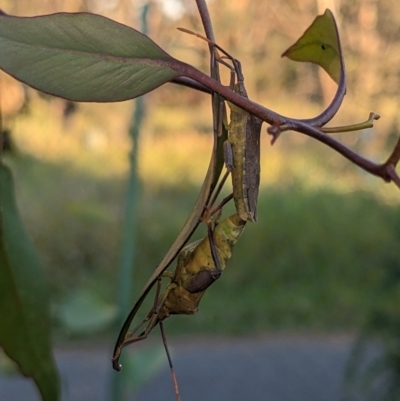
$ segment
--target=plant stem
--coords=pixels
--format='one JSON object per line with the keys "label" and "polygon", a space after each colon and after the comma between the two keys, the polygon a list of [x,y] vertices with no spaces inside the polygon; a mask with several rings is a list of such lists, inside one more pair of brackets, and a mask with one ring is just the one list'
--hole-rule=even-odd
{"label": "plant stem", "polygon": [[[143,96],[135,100],[135,109],[133,113],[129,130],[132,146],[129,157],[130,166],[125,201],[125,207],[123,220],[122,239],[122,245],[120,258],[118,284],[117,302],[118,306],[118,317],[117,321],[118,329],[123,325],[126,314],[130,306],[133,283],[133,277],[137,230],[137,207],[140,191],[140,182],[138,174],[137,164],[139,152],[139,136],[142,123],[145,113]],[[112,401],[122,401],[124,397],[124,371],[118,374],[113,371],[112,382]],[[145,35],[147,32],[147,15],[149,4],[145,4],[142,8],[141,19],[142,24],[141,29]]]}
{"label": "plant stem", "polygon": [[215,39],[212,24],[207,5],[205,1],[206,0],[196,0],[196,2],[198,9],[203,25],[206,35],[207,38],[211,41],[215,43]]}
{"label": "plant stem", "polygon": [[265,122],[275,127],[279,130],[280,126],[288,127],[289,129],[303,134],[313,138],[335,150],[343,156],[364,170],[383,179],[384,181],[388,182],[392,181],[391,175],[388,174],[386,163],[382,164],[378,164],[371,161],[358,154],[336,139],[322,132],[320,128],[315,126],[312,122],[318,119],[302,120],[294,119],[283,116],[252,101],[241,96],[227,87],[188,64],[175,60],[163,62],[164,64],[175,70],[180,72],[183,76],[190,78],[207,87],[227,100]]}

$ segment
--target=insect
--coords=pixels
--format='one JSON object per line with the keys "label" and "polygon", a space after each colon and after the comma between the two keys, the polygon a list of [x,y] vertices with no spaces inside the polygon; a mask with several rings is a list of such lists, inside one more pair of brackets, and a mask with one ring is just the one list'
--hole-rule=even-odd
{"label": "insect", "polygon": [[[164,272],[163,277],[170,277],[170,282],[162,294],[158,294],[162,282],[160,277],[155,301],[151,310],[142,323],[131,332],[127,333],[123,341],[114,348],[113,365],[116,370],[122,369],[118,362],[122,348],[129,344],[145,339],[153,328],[171,315],[178,314],[193,314],[197,312],[200,301],[206,290],[211,284],[219,278],[232,254],[232,249],[243,232],[246,222],[235,213],[216,225],[212,232],[212,243],[208,236],[184,247],[177,258],[177,265],[174,273]],[[143,332],[137,336],[134,335],[146,321],[147,324]],[[215,262],[212,249],[215,245],[217,262]]]}
{"label": "insect", "polygon": [[[228,140],[225,147],[227,155],[225,157],[228,161],[231,157],[231,162],[227,162],[228,167],[231,171],[233,194],[236,210],[239,216],[244,220],[254,222],[257,220],[257,201],[259,189],[260,175],[260,136],[262,121],[243,110],[232,104],[228,103],[231,110],[230,115],[230,121],[228,129]],[[243,83],[243,81],[239,81],[234,87],[235,91],[247,98]]]}
{"label": "insect", "polygon": [[[260,137],[262,121],[233,104],[228,102],[230,109],[230,122],[227,126],[228,134],[228,138],[224,145],[224,154],[225,162],[232,177],[233,197],[237,213],[244,220],[254,222],[257,220],[257,203],[260,179]],[[231,78],[230,87],[243,97],[248,98],[244,83],[244,78],[241,67],[241,63],[222,48],[201,35],[192,31],[182,28],[177,28],[186,33],[196,36],[205,41],[214,48],[215,56],[217,60],[231,70]],[[231,65],[225,62],[223,58],[230,60]],[[224,57],[219,56],[218,50],[224,54]]]}
{"label": "insect", "polygon": [[[115,347],[112,360],[114,369],[121,371],[119,360],[123,346],[131,344],[146,339],[148,335],[157,324],[159,325],[171,372],[177,400],[180,400],[178,385],[166,341],[163,325],[163,321],[171,315],[178,314],[190,315],[196,313],[201,299],[208,287],[219,278],[232,254],[232,250],[243,231],[246,223],[236,213],[215,226],[213,230],[209,232],[209,236],[185,246],[179,254],[176,267],[174,273],[165,271],[162,276],[170,278],[170,282],[160,295],[161,281],[159,277],[154,305],[146,317],[132,332],[128,332],[123,338],[119,338]],[[145,328],[139,335],[135,335],[145,323]]]}
{"label": "insect", "polygon": [[[174,244],[145,286],[143,291],[126,320],[121,330],[115,346],[112,361],[114,369],[121,370],[119,359],[123,348],[128,345],[145,339],[154,327],[159,325],[175,386],[176,398],[180,399],[179,392],[163,329],[163,321],[172,314],[193,314],[197,312],[200,300],[209,286],[218,279],[232,253],[232,249],[242,233],[247,221],[256,221],[256,210],[259,181],[259,140],[262,122],[236,106],[230,105],[231,111],[230,125],[222,126],[221,114],[226,110],[219,109],[221,118],[215,118],[218,133],[225,133],[224,144],[224,160],[227,167],[227,171],[215,191],[213,198],[209,203],[205,194],[202,200],[206,206],[198,221],[206,221],[208,228],[208,236],[186,246],[177,254]],[[129,332],[130,325],[151,289],[157,281],[157,289],[153,307],[141,323]],[[231,87],[240,94],[247,97],[239,62],[228,55],[234,66],[228,66],[231,70]],[[223,200],[219,206],[213,209],[214,203],[230,173],[232,177],[233,194]],[[222,206],[233,197],[237,213],[218,223]],[[217,166],[220,160],[216,151],[216,139],[213,154],[206,180],[211,174],[214,178],[219,175]],[[177,264],[174,273],[166,272],[166,269],[177,255]],[[161,294],[162,277],[170,277],[170,282]],[[187,239],[197,226],[191,220],[190,231],[183,229]],[[211,216],[218,212],[218,214],[212,230]],[[210,196],[214,185],[208,184],[208,189]],[[194,212],[199,210],[200,196]],[[181,233],[176,242],[181,243],[184,238],[180,238]],[[227,64],[217,57],[220,63]],[[205,182],[201,191],[207,186]],[[238,82],[234,83],[237,76]]]}

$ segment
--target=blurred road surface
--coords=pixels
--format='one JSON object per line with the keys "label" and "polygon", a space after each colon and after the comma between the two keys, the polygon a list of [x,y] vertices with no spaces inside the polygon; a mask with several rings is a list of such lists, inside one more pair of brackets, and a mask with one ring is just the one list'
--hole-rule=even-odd
{"label": "blurred road surface", "polygon": [[[230,340],[215,339],[194,341],[178,344],[177,340],[169,342],[173,352],[173,359],[183,401],[270,401],[339,401],[345,364],[352,345],[352,339],[348,337],[307,337],[290,336],[280,337],[274,336],[269,338]],[[63,401],[110,401],[110,380],[112,374],[118,374],[111,370],[110,351],[105,348],[87,348],[56,349],[56,357],[63,381]],[[166,360],[163,368],[134,395],[128,400],[153,401],[175,401],[169,369]],[[36,389],[30,380],[14,376],[0,374],[0,401],[40,401]]]}

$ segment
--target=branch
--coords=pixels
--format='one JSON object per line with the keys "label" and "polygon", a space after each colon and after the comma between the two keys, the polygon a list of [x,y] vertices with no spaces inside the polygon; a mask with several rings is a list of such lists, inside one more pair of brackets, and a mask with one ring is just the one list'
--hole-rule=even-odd
{"label": "branch", "polygon": [[386,163],[386,164],[390,164],[396,167],[400,159],[400,137],[399,137],[394,149],[392,153],[389,157]]}
{"label": "branch", "polygon": [[392,165],[387,166],[387,167],[386,171],[391,180],[392,181],[396,184],[399,189],[400,189],[400,178],[396,171],[394,166]]}
{"label": "branch", "polygon": [[[361,168],[371,174],[381,178],[386,182],[394,182],[400,189],[400,179],[395,171],[395,167],[400,155],[400,137],[397,143],[396,147],[388,161],[382,164],[375,163],[365,158],[332,137],[324,133],[319,129],[303,123],[293,125],[292,130],[302,133],[319,141],[330,147]],[[397,158],[396,164],[392,162]]]}
{"label": "branch", "polygon": [[307,124],[303,123],[298,123],[291,126],[292,130],[302,133],[319,141],[330,147],[358,166],[372,174],[380,176],[379,172],[380,170],[380,165],[374,163],[360,155],[342,143],[338,141],[334,138],[324,133],[320,130]]}
{"label": "branch", "polygon": [[[300,120],[294,119],[281,115],[250,100],[239,95],[227,87],[193,67],[185,63],[175,60],[165,62],[171,68],[179,72],[181,75],[191,79],[208,88],[213,92],[217,93],[225,99],[272,126],[267,130],[277,138],[282,128],[302,133],[319,141],[330,147],[364,170],[376,176],[381,177],[384,181],[389,182],[393,181],[398,185],[397,175],[393,168],[388,168],[388,166],[395,166],[400,156],[400,142],[398,142],[394,151],[387,162],[383,164],[377,164],[369,160],[358,154],[336,139],[322,132],[321,128],[317,127],[310,123],[313,120],[314,124],[320,117],[311,120]],[[329,116],[330,112],[326,112],[325,119]]]}
{"label": "branch", "polygon": [[[343,100],[346,93],[346,74],[345,65],[341,43],[338,35],[338,39],[337,43],[339,52],[338,52],[340,59],[340,78],[337,90],[333,99],[330,105],[318,116],[314,118],[299,120],[305,123],[312,124],[310,125],[321,127],[327,123],[335,116],[341,105]],[[335,19],[333,19],[333,23],[334,23],[337,34],[338,34],[338,30],[337,25]]]}
{"label": "branch", "polygon": [[206,36],[211,42],[215,43],[215,39],[213,30],[210,16],[207,5],[205,1],[206,0],[196,0],[196,2],[198,9],[203,25]]}
{"label": "branch", "polygon": [[201,92],[211,94],[212,92],[210,89],[203,85],[202,85],[194,80],[189,78],[183,77],[179,77],[174,79],[170,82],[172,83],[187,87]]}
{"label": "branch", "polygon": [[345,126],[335,127],[329,127],[321,128],[321,130],[325,133],[339,133],[357,131],[365,129],[372,128],[374,124],[374,121],[379,119],[381,115],[371,112],[367,120],[363,122],[355,124]]}
{"label": "branch", "polygon": [[311,125],[321,127],[328,123],[336,114],[340,107],[343,101],[344,97],[346,93],[346,76],[344,66],[344,61],[342,58],[341,65],[342,65],[341,76],[337,90],[333,99],[329,106],[319,115],[313,118],[309,119],[303,119],[297,120],[304,123],[311,124]]}
{"label": "branch", "polygon": [[400,178],[396,171],[396,167],[400,159],[400,137],[399,137],[392,153],[384,164],[386,168],[386,171],[391,180],[392,181],[397,185],[400,190]]}
{"label": "branch", "polygon": [[[336,114],[342,104],[346,91],[346,75],[344,59],[340,41],[337,37],[338,54],[340,59],[340,77],[337,90],[333,99],[329,106],[319,115],[310,119],[303,119],[297,120],[311,125],[321,127],[328,123]],[[211,65],[213,65],[213,46],[217,46],[213,31],[211,20],[205,0],[196,0],[197,7],[200,15],[207,38],[211,43],[209,43],[211,58]],[[335,19],[333,18],[333,23],[335,26],[335,30],[338,36],[338,31]],[[189,86],[193,89],[193,84]]]}

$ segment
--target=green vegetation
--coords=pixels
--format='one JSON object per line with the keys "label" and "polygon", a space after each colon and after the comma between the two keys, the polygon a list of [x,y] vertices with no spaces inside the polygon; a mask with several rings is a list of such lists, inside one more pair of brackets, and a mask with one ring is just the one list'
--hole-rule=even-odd
{"label": "green vegetation", "polygon": [[[371,307],[397,308],[396,298],[380,299],[378,285],[398,262],[397,250],[400,237],[400,210],[365,191],[342,193],[334,189],[309,189],[295,179],[287,186],[262,186],[259,204],[259,224],[249,224],[234,251],[234,255],[221,279],[212,286],[204,297],[198,314],[190,318],[176,317],[165,322],[168,333],[216,333],[230,335],[243,335],[273,330],[355,330],[363,323]],[[56,306],[54,317],[57,323],[57,310],[71,295],[83,288],[109,307],[115,303],[116,270],[119,247],[124,180],[122,176],[117,179],[98,178],[75,171],[71,167],[45,164],[24,155],[10,160],[18,178],[18,195],[21,211],[48,273]],[[139,253],[136,262],[135,291],[132,295],[132,304],[143,285],[179,231],[194,200],[198,189],[192,185],[145,188],[139,211]]]}
{"label": "green vegetation", "polygon": [[[376,2],[357,2],[357,9],[345,6],[318,17],[304,35],[283,54],[297,61],[310,61],[321,66],[338,84],[337,93],[321,69],[276,64],[283,49],[302,33],[295,30],[322,10],[321,1],[291,2],[279,10],[273,2],[261,6],[248,0],[237,3],[217,2],[214,25],[224,34],[215,41],[205,1],[197,2],[207,38],[222,45],[242,61],[250,94],[248,99],[239,65],[231,58],[241,90],[238,95],[227,87],[229,71],[218,73],[217,57],[211,53],[211,73],[196,68],[209,59],[197,39],[172,40],[176,20],[199,31],[190,13],[162,18],[154,12],[160,48],[150,39],[128,27],[94,14],[57,14],[35,18],[21,18],[0,12],[0,68],[32,87],[65,99],[55,100],[0,75],[3,88],[5,124],[0,130],[0,166],[6,160],[17,179],[17,209],[9,173],[1,180],[0,203],[0,267],[4,270],[2,311],[7,320],[1,331],[3,351],[20,365],[21,371],[29,375],[38,335],[44,340],[45,350],[51,348],[49,325],[42,327],[29,319],[47,315],[49,303],[34,305],[52,292],[52,317],[61,338],[108,333],[128,302],[120,302],[116,313],[116,298],[136,300],[144,283],[148,282],[136,305],[146,302],[139,314],[146,315],[154,300],[148,294],[201,220],[210,223],[207,200],[223,165],[222,142],[226,140],[225,110],[221,107],[223,99],[268,124],[275,153],[265,143],[261,145],[263,177],[258,211],[260,224],[249,224],[222,279],[207,292],[199,314],[190,319],[176,318],[167,324],[170,333],[208,333],[226,335],[242,335],[282,330],[354,330],[364,325],[367,334],[386,334],[387,366],[397,362],[397,353],[392,351],[392,340],[398,344],[397,305],[399,210],[391,204],[399,194],[381,189],[376,176],[400,186],[400,178],[396,170],[400,155],[400,138],[394,148],[392,142],[398,138],[398,95],[392,92],[399,75],[396,54],[397,39],[393,39],[391,53],[381,49],[388,36],[382,16],[389,13]],[[130,158],[144,190],[135,192],[140,201],[137,224],[125,217],[123,204],[128,166],[127,116],[132,108],[112,105],[76,105],[70,101],[115,102],[139,96],[173,80],[213,94],[211,119],[209,97],[184,88],[162,89],[148,96],[151,111],[143,129],[147,136],[140,144],[140,157],[135,147]],[[243,145],[233,165],[244,166],[250,180],[233,181],[233,192],[255,194],[258,190],[258,136],[243,126]],[[139,250],[134,277],[135,291],[122,291],[120,283],[128,283],[130,257],[118,285],[116,271],[122,246],[129,251],[137,228]],[[51,356],[40,351],[36,356],[50,375],[34,370],[44,401],[58,398],[56,385],[48,391],[46,383],[56,374]],[[52,288],[42,280],[42,270],[15,210],[19,209],[42,260]],[[367,122],[365,106],[386,116],[372,142],[365,137],[379,115],[372,112]],[[129,316],[116,343],[114,361],[131,322]],[[340,109],[347,89],[351,94],[343,104],[345,112],[330,127],[325,127]],[[210,151],[209,133],[214,132],[214,150],[205,181],[204,174]],[[121,234],[129,223],[133,239],[124,242]],[[342,25],[346,44],[342,48],[337,30]],[[343,57],[350,48],[347,81]],[[205,237],[205,226],[201,223],[194,237]],[[94,11],[88,4],[77,2],[79,10]],[[17,150],[11,158],[2,153],[12,149],[15,140]],[[194,209],[190,212],[202,181],[202,189]],[[360,40],[354,40],[354,27],[360,30]],[[17,15],[22,10],[6,2]],[[234,205],[227,205],[223,213],[231,213]],[[120,9],[126,9],[128,3],[121,0]],[[117,400],[123,394],[118,391],[112,392]],[[381,59],[384,52],[385,63],[371,62]],[[185,305],[180,296],[175,305]],[[184,283],[179,290],[193,288]],[[337,26],[332,14],[339,14]],[[239,15],[246,15],[239,27]],[[342,132],[356,129],[356,135]],[[297,132],[295,136],[285,134],[289,130]],[[260,14],[267,16],[260,25]],[[20,271],[29,268],[30,276]],[[338,152],[330,152],[322,143]],[[356,170],[348,161],[362,168]],[[14,296],[4,296],[11,289]],[[211,263],[218,265],[215,255]]]}

